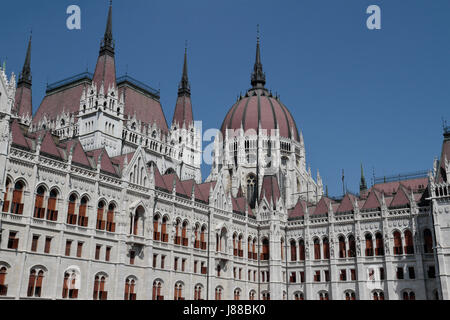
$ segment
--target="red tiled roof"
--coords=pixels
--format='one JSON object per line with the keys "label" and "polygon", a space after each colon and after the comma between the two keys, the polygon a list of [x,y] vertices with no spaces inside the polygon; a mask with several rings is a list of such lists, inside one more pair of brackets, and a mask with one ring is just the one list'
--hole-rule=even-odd
{"label": "red tiled roof", "polygon": [[428,179],[429,178],[425,177],[423,178],[419,178],[406,180],[396,181],[378,184],[374,185],[371,189],[371,190],[374,188],[380,192],[384,192],[386,194],[384,195],[394,194],[398,189],[400,185],[402,185],[409,189],[417,190],[420,189],[425,189],[428,185]]}
{"label": "red tiled roof", "polygon": [[175,109],[172,123],[178,126],[179,127],[183,125],[185,123],[187,127],[188,125],[193,124],[194,121],[193,116],[191,99],[190,97],[186,95],[182,95],[177,98],[176,106]]}
{"label": "red tiled roof", "polygon": [[380,192],[375,189],[372,189],[367,199],[364,204],[364,205],[361,209],[363,210],[376,209],[381,207],[381,204],[379,198],[381,199],[381,195]]}
{"label": "red tiled roof", "polygon": [[312,215],[327,215],[328,213],[328,206],[331,201],[331,200],[324,196],[321,199],[317,205],[314,211],[311,210],[310,212],[313,212]]}
{"label": "red tiled roof", "polygon": [[353,201],[354,203],[355,198],[354,196],[350,194],[346,194],[344,198],[342,200],[340,204],[335,212],[338,213],[349,212],[354,210]]}
{"label": "red tiled roof", "polygon": [[135,153],[135,151],[132,152],[127,154],[125,154],[111,158],[111,161],[114,163],[118,164],[121,169],[123,168],[125,161],[126,158],[127,160],[127,162],[130,163]]}
{"label": "red tiled roof", "polygon": [[389,205],[389,207],[403,207],[409,205],[410,203],[409,199],[405,192],[404,188],[400,186],[397,191],[396,195],[394,196],[392,201]]}
{"label": "red tiled roof", "polygon": [[450,140],[445,139],[443,143],[441,155],[439,162],[438,175],[436,181],[439,183],[450,180],[446,177],[445,160],[445,156],[449,162],[450,160]]}
{"label": "red tiled roof", "polygon": [[12,143],[26,149],[31,149],[31,148],[24,135],[17,120],[13,120],[10,130],[11,130],[12,138]]}
{"label": "red tiled roof", "polygon": [[294,208],[288,210],[288,217],[291,218],[303,217],[305,215],[306,209],[306,203],[305,201],[301,201],[299,200]]}
{"label": "red tiled roof", "polygon": [[15,112],[20,116],[25,116],[28,114],[31,118],[32,114],[32,95],[31,88],[25,85],[21,85],[17,88],[16,92],[15,99],[14,113]]}
{"label": "red tiled roof", "polygon": [[[267,134],[271,133],[270,131],[278,127],[280,136],[294,139],[300,142],[297,126],[289,110],[277,99],[262,94],[263,90],[256,90],[258,96],[253,96],[252,90],[249,97],[245,97],[232,106],[225,118],[221,128],[222,133],[225,137],[225,129],[232,129],[237,130],[241,128],[241,124],[242,122],[244,131],[252,129],[257,133],[258,127],[258,121],[260,120],[261,124],[261,128],[267,130]],[[294,137],[291,137],[291,129],[294,133]]]}
{"label": "red tiled roof", "polygon": [[260,200],[261,200],[265,197],[269,203],[272,201],[275,208],[276,203],[277,203],[281,196],[281,195],[278,183],[276,176],[264,176],[260,195]]}
{"label": "red tiled roof", "polygon": [[64,159],[64,157],[62,153],[57,147],[50,132],[47,131],[44,135],[44,136],[41,143],[40,152],[43,153],[62,159]]}
{"label": "red tiled roof", "polygon": [[109,173],[115,175],[117,175],[117,173],[106,150],[107,149],[101,148],[103,149],[98,149],[90,151],[86,154],[89,156],[92,156],[95,162],[96,165],[98,162],[99,157],[101,156],[100,168],[101,166],[101,171]]}
{"label": "red tiled roof", "polygon": [[[68,87],[57,92],[46,95],[33,118],[32,123],[37,124],[45,115],[47,119],[54,120],[63,110],[68,113],[73,114],[78,113],[80,105],[80,101],[85,82],[71,87]],[[77,121],[77,118],[74,119]]]}
{"label": "red tiled roof", "polygon": [[119,87],[119,92],[120,96],[124,91],[125,101],[125,114],[130,118],[136,114],[136,118],[142,122],[151,125],[155,122],[160,129],[165,133],[169,132],[166,119],[163,111],[160,102],[149,96],[145,94],[138,91],[134,88],[125,84]]}
{"label": "red tiled roof", "polygon": [[98,58],[96,67],[93,78],[93,83],[97,84],[97,90],[99,90],[103,82],[104,85],[104,91],[106,95],[109,86],[116,86],[116,76],[115,61],[114,57],[106,52],[103,52]]}
{"label": "red tiled roof", "polygon": [[72,163],[79,164],[84,166],[91,167],[91,163],[90,163],[86,154],[80,142],[77,137],[77,139],[73,139],[65,142],[66,147],[66,151],[68,154],[73,147],[72,156]]}
{"label": "red tiled roof", "polygon": [[214,189],[216,185],[217,182],[215,181],[211,181],[213,182],[209,182],[197,185],[198,189],[196,189],[196,196],[195,194],[196,199],[201,200],[207,203],[209,203],[209,195],[211,187]]}

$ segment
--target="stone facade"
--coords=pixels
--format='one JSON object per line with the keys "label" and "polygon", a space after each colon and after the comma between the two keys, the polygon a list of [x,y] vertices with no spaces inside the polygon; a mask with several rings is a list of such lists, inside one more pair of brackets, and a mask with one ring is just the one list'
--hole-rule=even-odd
{"label": "stone facade", "polygon": [[[7,78],[5,69],[0,69],[0,191],[1,198],[0,229],[0,299],[170,299],[287,299],[292,300],[349,299],[449,299],[447,267],[450,263],[450,238],[448,234],[450,203],[449,176],[450,135],[446,133],[441,157],[428,177],[376,184],[367,190],[363,176],[360,195],[346,194],[342,199],[332,199],[325,195],[319,172],[315,181],[307,168],[304,141],[286,107],[266,89],[258,45],[252,88],[239,98],[232,114],[239,114],[240,105],[247,112],[226,119],[213,147],[213,164],[210,176],[202,183],[200,168],[202,153],[201,136],[193,122],[186,57],[172,126],[167,126],[159,101],[159,93],[129,77],[116,79],[111,29],[112,13],[111,9],[95,75],[84,74],[49,87],[45,98],[32,120],[14,111],[16,91],[15,77]],[[154,108],[149,120],[138,108]],[[30,58],[27,52],[28,83],[31,89]],[[264,110],[264,104],[271,112],[251,114],[252,110]],[[252,116],[257,118],[256,125],[251,127]]]}

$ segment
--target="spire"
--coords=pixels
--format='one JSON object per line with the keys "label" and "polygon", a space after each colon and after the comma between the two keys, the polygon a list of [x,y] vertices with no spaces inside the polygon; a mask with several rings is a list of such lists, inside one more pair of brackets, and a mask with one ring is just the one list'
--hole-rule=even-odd
{"label": "spire", "polygon": [[31,34],[29,39],[27,51],[25,60],[22,71],[20,74],[19,79],[18,86],[22,85],[20,84],[25,84],[30,86],[30,88],[32,83],[31,68],[31,52],[32,34]]}
{"label": "spire", "polygon": [[110,3],[107,21],[106,28],[104,36],[102,40],[98,59],[94,74],[93,81],[99,89],[103,84],[105,92],[111,87],[116,87],[116,75],[114,55],[114,42],[112,34],[112,0]]}
{"label": "spire", "polygon": [[188,77],[187,60],[187,44],[186,42],[184,58],[184,63],[181,81],[179,85],[178,95],[180,96],[182,95],[186,95],[190,96],[190,85]]}
{"label": "spire", "polygon": [[30,118],[32,115],[32,87],[31,64],[31,49],[32,35],[30,35],[26,56],[23,68],[20,74],[15,95],[15,104],[12,113],[17,116],[23,119],[28,115]]}
{"label": "spire", "polygon": [[112,54],[114,54],[114,42],[112,32],[112,0],[110,0],[110,4],[109,9],[107,21],[106,28],[100,51],[103,52],[103,51],[107,51]]}
{"label": "spire", "polygon": [[191,96],[189,78],[188,80],[187,59],[187,46],[186,44],[184,58],[184,63],[181,81],[179,85],[178,92],[178,96],[175,108],[172,124],[178,127],[181,127],[185,123],[187,127],[191,126],[194,122],[193,117],[192,104],[190,96]]}
{"label": "spire", "polygon": [[251,83],[253,88],[264,88],[264,86],[266,82],[265,78],[265,74],[263,71],[263,67],[261,62],[260,47],[260,40],[259,25],[257,25],[257,38],[256,57],[254,66],[254,70],[251,77]]}
{"label": "spire", "polygon": [[367,187],[364,175],[363,166],[362,162],[361,165],[361,173],[360,190],[361,192],[367,190]]}

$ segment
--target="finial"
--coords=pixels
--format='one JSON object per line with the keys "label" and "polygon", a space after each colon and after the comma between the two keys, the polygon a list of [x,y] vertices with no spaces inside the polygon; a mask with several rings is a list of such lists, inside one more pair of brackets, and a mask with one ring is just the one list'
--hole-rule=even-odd
{"label": "finial", "polygon": [[257,26],[257,42],[260,43],[260,27],[258,23]]}

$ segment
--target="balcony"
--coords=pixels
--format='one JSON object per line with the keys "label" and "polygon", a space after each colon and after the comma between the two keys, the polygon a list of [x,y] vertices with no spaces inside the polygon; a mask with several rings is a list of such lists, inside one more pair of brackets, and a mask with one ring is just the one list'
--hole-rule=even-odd
{"label": "balcony", "polygon": [[34,212],[34,216],[32,217],[39,219],[44,219],[45,215],[45,208],[39,207],[35,207]]}
{"label": "balcony", "polygon": [[97,220],[96,229],[99,230],[105,230],[106,221],[102,220]]}
{"label": "balcony", "polygon": [[48,209],[47,212],[47,220],[52,221],[57,221],[58,213],[58,211],[56,210],[52,210]]}
{"label": "balcony", "polygon": [[67,219],[67,224],[74,225],[77,223],[77,215],[73,214],[68,214]]}
{"label": "balcony", "polygon": [[10,201],[4,201],[2,209],[2,212],[8,212],[9,210]]}
{"label": "balcony", "polygon": [[405,246],[404,248],[405,254],[414,254],[414,246]]}
{"label": "balcony", "polygon": [[78,219],[78,225],[83,227],[87,227],[88,225],[88,217],[83,216],[79,216]]}
{"label": "balcony", "polygon": [[21,215],[23,214],[23,210],[24,204],[22,203],[17,203],[13,202],[12,204],[11,213],[19,215]]}

